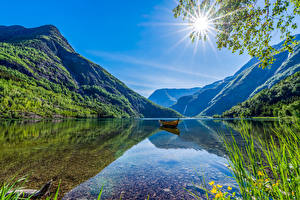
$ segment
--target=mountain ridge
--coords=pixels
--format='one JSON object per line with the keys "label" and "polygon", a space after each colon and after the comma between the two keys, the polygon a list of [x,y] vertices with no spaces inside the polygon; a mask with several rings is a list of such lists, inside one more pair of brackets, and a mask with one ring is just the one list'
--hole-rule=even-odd
{"label": "mountain ridge", "polygon": [[296,72],[295,74],[291,75],[275,84],[273,87],[262,90],[255,95],[243,102],[234,106],[230,109],[226,111],[222,114],[222,117],[241,117],[239,116],[248,117],[290,117],[294,116],[298,118],[300,117],[300,72]]}
{"label": "mountain ridge", "polygon": [[[85,58],[76,52],[55,26],[51,25],[47,25],[30,29],[22,26],[0,26],[0,87],[0,112],[2,117],[23,117],[25,112],[33,113],[41,117],[51,117],[58,114],[64,117],[85,117],[89,116],[108,117],[176,117],[180,116],[176,111],[164,108],[153,103],[130,89],[122,82],[113,76],[101,66],[96,64]],[[42,95],[38,100],[40,105],[35,108],[36,95]],[[8,87],[16,93],[22,93],[20,98],[15,93],[9,94]],[[30,102],[27,108],[20,104],[26,104],[26,101]],[[14,80],[18,80],[27,84],[20,84]],[[13,88],[8,82],[12,82]],[[47,111],[45,104],[49,107]]]}
{"label": "mountain ridge", "polygon": [[[253,96],[263,89],[271,87],[288,76],[291,75],[300,70],[299,60],[300,48],[299,44],[295,47],[293,55],[287,52],[283,52],[279,54],[275,55],[276,61],[272,65],[272,66],[266,69],[258,68],[259,62],[257,58],[252,58],[245,64],[233,75],[209,85],[215,85],[208,89],[199,91],[192,95],[182,97],[178,99],[177,103],[170,107],[187,116],[211,116],[217,114],[222,114],[223,112]],[[283,42],[281,42],[273,47],[277,48],[282,45]],[[300,34],[296,35],[296,40],[300,40]]]}
{"label": "mountain ridge", "polygon": [[147,98],[152,101],[154,101],[153,102],[165,107],[169,107],[176,103],[179,98],[183,96],[189,95],[194,93],[197,91],[201,90],[201,87],[195,87],[193,88],[187,88],[189,89],[183,88],[178,88],[180,89],[174,88],[164,88],[156,90]]}

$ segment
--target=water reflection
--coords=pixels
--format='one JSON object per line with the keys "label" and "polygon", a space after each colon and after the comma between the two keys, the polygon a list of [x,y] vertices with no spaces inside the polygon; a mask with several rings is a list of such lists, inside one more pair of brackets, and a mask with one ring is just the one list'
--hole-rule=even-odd
{"label": "water reflection", "polygon": [[166,131],[170,133],[172,133],[176,135],[180,135],[180,130],[176,127],[177,128],[172,128],[168,127],[160,126],[160,130],[162,130]]}
{"label": "water reflection", "polygon": [[127,150],[152,134],[156,132],[157,128],[153,121],[127,120],[69,120],[65,121],[44,121],[35,123],[29,122],[14,122],[8,121],[0,123],[0,183],[16,175],[19,177],[30,174],[29,181],[27,187],[38,188],[50,179],[54,179],[57,186],[58,180],[62,180],[60,194],[63,194],[82,182],[94,176],[120,156]]}
{"label": "water reflection", "polygon": [[[55,179],[55,183],[62,179],[60,194],[61,198],[66,192],[65,199],[91,199],[96,198],[102,185],[104,185],[104,199],[117,199],[121,196],[125,199],[143,199],[149,195],[151,199],[192,199],[183,188],[194,189],[194,184],[199,184],[204,174],[208,181],[213,180],[225,186],[237,187],[233,179],[227,178],[231,175],[226,166],[225,150],[219,138],[220,133],[227,135],[237,134],[240,129],[239,122],[235,120],[229,121],[207,119],[199,120],[184,120],[178,125],[178,129],[159,129],[159,124],[157,120],[115,120],[75,120],[55,121],[27,122],[21,121],[17,122],[5,121],[0,123],[0,183],[17,174],[19,176],[31,174],[27,187],[38,188],[44,183],[51,179]],[[276,124],[275,122],[251,121],[250,124],[258,134],[271,130]]]}
{"label": "water reflection", "polygon": [[144,199],[149,195],[151,199],[191,199],[191,196],[182,188],[193,188],[194,184],[200,184],[203,175],[209,177],[208,181],[213,180],[221,184],[237,188],[233,180],[227,177],[232,176],[225,165],[227,162],[224,157],[225,151],[221,143],[218,138],[218,131],[228,130],[223,123],[210,120],[184,120],[178,127],[180,134],[175,134],[168,129],[163,131],[159,131],[128,150],[123,156],[116,160],[94,177],[70,191],[64,198],[66,199],[91,198],[95,198],[102,185],[104,185],[104,199],[119,199],[121,195],[125,199]]}
{"label": "water reflection", "polygon": [[169,134],[165,134],[164,132],[160,132],[156,134],[149,138],[149,139],[156,147],[161,148],[169,149],[170,148],[192,148],[196,150],[205,150],[209,152],[220,156],[224,156],[224,149],[222,144],[219,139],[219,134],[217,133],[224,132],[232,132],[236,133],[234,130],[230,129],[222,123],[211,120],[185,120],[179,125],[180,133],[180,137],[175,137]]}

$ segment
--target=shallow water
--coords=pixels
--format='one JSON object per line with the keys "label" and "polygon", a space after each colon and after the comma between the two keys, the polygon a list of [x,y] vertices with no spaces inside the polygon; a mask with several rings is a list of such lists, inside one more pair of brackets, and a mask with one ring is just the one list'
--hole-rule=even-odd
{"label": "shallow water", "polygon": [[[148,120],[110,119],[108,120],[70,120],[60,121],[22,122],[4,121],[0,123],[0,178],[1,182],[5,181],[14,176],[29,175],[27,187],[37,188],[52,178],[56,186],[61,179],[61,186],[60,195],[66,199],[95,199],[103,185],[103,199],[144,199],[149,195],[150,199],[193,199],[185,189],[201,194],[203,191],[194,186],[200,185],[203,176],[208,182],[213,180],[219,184],[234,187],[233,192],[239,189],[226,166],[227,162],[225,150],[219,138],[220,134],[230,135],[235,134],[238,140],[239,120],[190,119],[182,121],[178,127],[180,134],[176,134],[159,129],[159,122],[154,119]],[[275,121],[248,121],[258,135],[277,125]]]}

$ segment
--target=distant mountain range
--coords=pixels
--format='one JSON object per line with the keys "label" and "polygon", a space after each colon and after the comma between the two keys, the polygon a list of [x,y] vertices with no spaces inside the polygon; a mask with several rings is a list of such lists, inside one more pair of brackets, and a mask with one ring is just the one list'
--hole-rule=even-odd
{"label": "distant mountain range", "polygon": [[201,89],[200,87],[194,87],[196,88],[184,89],[159,89],[155,91],[150,95],[148,99],[160,105],[165,107],[169,107],[175,104],[180,97],[189,95],[193,94]]}
{"label": "distant mountain range", "polygon": [[[180,97],[175,104],[170,107],[176,110],[186,116],[211,116],[216,114],[220,114],[234,106],[252,97],[263,89],[271,87],[280,81],[300,70],[300,45],[297,45],[293,54],[289,54],[288,52],[283,52],[275,56],[276,61],[268,68],[262,69],[258,67],[259,63],[258,59],[253,58],[238,70],[234,75],[208,85],[202,88],[193,94]],[[274,46],[278,48],[284,43],[282,42]],[[300,41],[300,35],[296,35],[296,39]],[[165,100],[161,99],[162,103]]]}
{"label": "distant mountain range", "polygon": [[180,114],[170,109],[162,107],[153,103],[130,89],[123,83],[113,76],[103,68],[85,58],[76,52],[55,26],[49,25],[33,28],[25,28],[21,26],[0,26],[0,118],[23,118],[82,117],[178,117]]}

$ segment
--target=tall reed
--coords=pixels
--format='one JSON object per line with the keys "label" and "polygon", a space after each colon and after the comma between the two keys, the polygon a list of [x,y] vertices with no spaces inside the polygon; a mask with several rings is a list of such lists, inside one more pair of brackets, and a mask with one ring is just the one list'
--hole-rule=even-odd
{"label": "tall reed", "polygon": [[[246,121],[242,120],[240,127],[240,132],[242,139],[238,143],[235,135],[228,136],[222,135],[221,138],[226,148],[230,170],[239,186],[239,195],[231,194],[230,191],[233,188],[224,188],[213,181],[208,184],[202,183],[201,189],[203,189],[207,192],[206,199],[239,199],[241,198],[246,200],[250,199],[263,200],[296,200],[300,199],[300,141],[299,122],[294,122],[292,127],[288,125],[283,125],[279,128],[273,130],[274,135],[268,135],[268,137],[263,139],[256,135],[252,134],[251,127]],[[196,198],[200,198],[200,197],[195,194]]]}
{"label": "tall reed", "polygon": [[[232,134],[231,138],[222,137],[224,143],[228,154],[230,167],[240,188],[240,193],[243,199],[296,199],[300,199],[300,153],[299,149],[300,145],[300,141],[299,132],[287,125],[283,125],[280,129],[273,130],[274,135],[270,135],[268,139],[263,139],[252,134],[251,129],[245,121],[241,121],[241,130],[240,132],[244,142],[242,146],[236,142],[235,138]],[[296,122],[295,126],[299,126],[299,122]]]}

